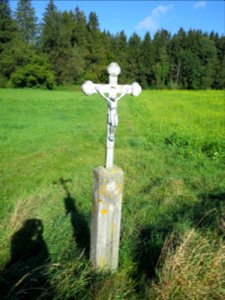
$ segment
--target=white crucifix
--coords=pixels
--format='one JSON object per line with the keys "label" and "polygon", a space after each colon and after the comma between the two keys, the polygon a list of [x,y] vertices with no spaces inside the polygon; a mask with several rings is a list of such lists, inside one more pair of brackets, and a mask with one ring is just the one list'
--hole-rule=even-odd
{"label": "white crucifix", "polygon": [[108,66],[107,70],[109,74],[109,84],[96,84],[91,81],[86,81],[82,86],[83,92],[87,95],[91,95],[95,93],[99,93],[107,102],[108,106],[107,123],[107,128],[106,151],[106,158],[105,167],[108,168],[113,167],[114,150],[115,138],[115,132],[118,125],[118,117],[117,104],[120,99],[126,94],[130,94],[134,96],[138,96],[142,90],[141,86],[136,82],[130,85],[118,85],[118,75],[122,72],[120,67],[117,63],[113,62]]}

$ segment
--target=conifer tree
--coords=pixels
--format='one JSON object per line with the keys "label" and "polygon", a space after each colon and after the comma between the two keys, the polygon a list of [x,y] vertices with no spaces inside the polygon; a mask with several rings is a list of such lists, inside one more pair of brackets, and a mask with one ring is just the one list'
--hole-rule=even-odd
{"label": "conifer tree", "polygon": [[161,30],[156,33],[154,37],[153,44],[154,65],[154,70],[155,86],[158,88],[162,88],[166,87],[168,83],[170,78],[169,77],[170,64],[168,51],[169,47],[170,35],[168,31],[166,30]]}
{"label": "conifer tree", "polygon": [[208,36],[201,36],[200,40],[199,49],[199,58],[201,62],[202,67],[201,88],[202,89],[206,89],[211,87],[213,83],[215,76],[216,55],[216,48],[214,44],[209,38]]}
{"label": "conifer tree", "polygon": [[106,58],[106,52],[104,47],[103,42],[102,34],[99,28],[99,24],[97,16],[93,11],[89,15],[87,26],[89,35],[87,35],[88,41],[88,49],[89,51],[87,59],[87,67],[89,71],[86,76],[88,76],[87,77],[91,75],[93,80],[100,80],[105,78],[104,72],[105,74]]}
{"label": "conifer tree", "polygon": [[89,15],[88,24],[87,23],[88,29],[91,32],[99,31],[99,23],[98,18],[95,12],[91,12]]}
{"label": "conifer tree", "polygon": [[18,28],[25,40],[30,43],[34,42],[37,28],[37,19],[35,16],[35,12],[33,6],[32,8],[31,0],[19,0],[19,1],[17,5],[17,9],[15,13],[16,21],[17,19]]}
{"label": "conifer tree", "polygon": [[218,34],[215,34],[214,39],[214,44],[216,47],[217,52],[217,56],[215,65],[214,80],[212,86],[213,88],[220,89],[224,89],[225,87],[225,36],[223,36],[219,37]]}
{"label": "conifer tree", "polygon": [[15,24],[11,16],[11,11],[8,0],[0,0],[0,53],[2,52],[5,46],[13,37],[15,30]]}
{"label": "conifer tree", "polygon": [[[9,78],[10,74],[10,71],[7,65],[9,63],[11,63],[12,56],[7,56],[6,53],[8,50],[12,48],[12,41],[13,41],[16,34],[16,25],[14,21],[11,16],[11,11],[10,7],[9,2],[8,0],[0,0],[0,87],[5,87]],[[18,42],[15,49],[13,50],[18,49]],[[14,64],[14,68],[16,67]]]}
{"label": "conifer tree", "polygon": [[130,37],[130,38],[128,42],[128,52],[127,56],[128,66],[128,72],[130,81],[135,81],[135,80],[140,82],[141,78],[141,70],[140,70],[141,54],[140,49],[141,45],[141,40],[139,36],[135,33]]}
{"label": "conifer tree", "polygon": [[152,48],[151,37],[149,32],[148,31],[145,35],[141,45],[141,66],[140,66],[142,74],[141,75],[142,79],[141,80],[143,87],[147,87],[152,86],[153,82],[153,57]]}
{"label": "conifer tree", "polygon": [[51,56],[50,54],[55,51],[54,50],[56,46],[57,48],[58,43],[58,39],[60,22],[60,16],[55,5],[53,0],[50,0],[45,11],[43,20],[42,29],[41,42],[43,51],[47,53]]}
{"label": "conifer tree", "polygon": [[174,34],[170,41],[170,80],[171,80],[170,84],[173,87],[177,88],[182,87],[183,71],[183,66],[184,68],[183,62],[185,58],[186,40],[186,34],[183,28],[180,28],[177,34]]}
{"label": "conifer tree", "polygon": [[88,34],[86,17],[83,11],[80,10],[79,7],[76,7],[74,17],[74,26],[72,36],[72,40],[71,40],[73,45],[75,44],[80,48],[82,49],[82,52],[87,51],[87,36]]}
{"label": "conifer tree", "polygon": [[60,21],[60,14],[57,9],[55,5],[53,0],[50,0],[46,8],[46,10],[44,14],[42,26],[41,41],[41,46],[43,53],[45,53],[48,57],[49,61],[52,66],[52,67],[56,74],[57,83],[60,83],[58,79],[57,68],[59,53],[59,43]]}
{"label": "conifer tree", "polygon": [[125,84],[129,75],[128,72],[129,72],[128,61],[128,46],[127,37],[124,31],[123,30],[117,34],[114,38],[112,36],[112,44],[113,60],[117,61],[121,67],[122,71],[120,77],[120,82]]}
{"label": "conifer tree", "polygon": [[[75,15],[72,11],[68,12],[65,11],[61,13],[57,10],[53,0],[50,0],[45,12],[41,39],[42,41],[42,49],[47,54],[56,74],[57,84],[69,84],[79,82],[80,78],[84,72],[84,60],[82,56],[84,53],[85,43],[83,44],[84,40],[84,36],[82,30],[75,30],[81,27],[82,13],[77,9]],[[85,21],[84,24],[83,28],[87,27]],[[80,36],[79,33],[82,33]]]}
{"label": "conifer tree", "polygon": [[[104,50],[105,59],[106,65],[108,65],[112,62],[115,61],[115,58],[113,50],[113,35],[108,31],[103,31],[102,34],[102,42]],[[105,77],[103,73],[102,77],[101,77],[104,82],[106,82],[108,81],[108,77],[106,73],[105,72]]]}
{"label": "conifer tree", "polygon": [[88,60],[90,56],[90,50],[88,47],[88,39],[89,33],[87,27],[87,22],[86,17],[83,11],[81,11],[77,6],[74,13],[74,20],[72,34],[71,39],[71,43],[74,48],[76,52],[76,53],[80,58],[78,63],[80,63],[80,71],[81,71],[80,75],[85,73],[84,72],[86,68],[87,70]]}
{"label": "conifer tree", "polygon": [[64,11],[61,16],[61,20],[60,24],[61,24],[59,32],[58,48],[59,52],[59,57],[58,55],[56,70],[58,75],[58,79],[59,83],[70,84],[75,82],[79,82],[80,77],[83,72],[83,60],[80,54],[79,49],[76,44],[74,46],[71,41],[73,33],[74,23],[74,15],[72,12],[68,13],[69,12]]}

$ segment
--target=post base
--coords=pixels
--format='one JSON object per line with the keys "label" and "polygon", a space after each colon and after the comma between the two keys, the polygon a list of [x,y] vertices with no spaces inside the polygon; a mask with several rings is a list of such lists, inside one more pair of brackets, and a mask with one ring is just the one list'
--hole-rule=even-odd
{"label": "post base", "polygon": [[93,170],[94,180],[92,211],[91,230],[91,246],[90,257],[92,264],[96,269],[115,270],[118,266],[119,245],[120,235],[121,215],[122,201],[123,181],[124,175],[123,170],[115,166],[111,168],[99,167]]}

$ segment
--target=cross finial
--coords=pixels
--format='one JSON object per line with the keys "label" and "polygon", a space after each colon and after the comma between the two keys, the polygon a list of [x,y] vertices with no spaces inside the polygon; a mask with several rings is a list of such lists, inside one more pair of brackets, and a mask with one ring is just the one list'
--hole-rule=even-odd
{"label": "cross finial", "polygon": [[119,65],[117,63],[113,62],[108,66],[107,70],[109,74],[109,75],[113,76],[117,76],[121,73],[121,69]]}
{"label": "cross finial", "polygon": [[113,160],[115,137],[115,132],[118,125],[118,119],[117,104],[120,99],[126,94],[130,94],[134,96],[138,96],[142,90],[141,86],[136,82],[130,85],[118,85],[118,76],[121,72],[121,68],[116,62],[112,62],[108,67],[107,70],[109,74],[109,84],[96,84],[91,81],[87,81],[82,85],[82,89],[85,94],[89,96],[95,93],[99,93],[107,102],[108,106],[107,131],[106,150],[106,161],[105,168],[113,167]]}

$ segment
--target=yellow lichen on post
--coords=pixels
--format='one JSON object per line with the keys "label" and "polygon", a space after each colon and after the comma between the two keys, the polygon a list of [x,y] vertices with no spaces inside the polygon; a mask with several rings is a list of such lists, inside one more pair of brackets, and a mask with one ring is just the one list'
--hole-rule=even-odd
{"label": "yellow lichen on post", "polygon": [[99,264],[100,268],[103,268],[105,263],[104,258],[101,256],[99,260]]}

